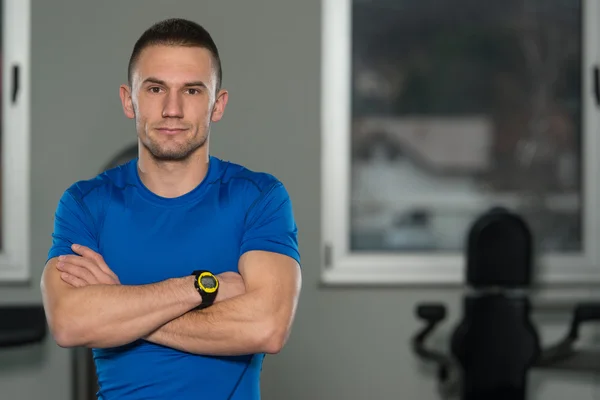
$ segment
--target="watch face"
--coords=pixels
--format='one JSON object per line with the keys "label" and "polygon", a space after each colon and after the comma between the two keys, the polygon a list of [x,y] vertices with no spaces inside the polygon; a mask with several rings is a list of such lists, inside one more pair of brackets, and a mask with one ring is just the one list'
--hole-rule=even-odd
{"label": "watch face", "polygon": [[205,288],[208,289],[212,289],[216,287],[216,283],[215,279],[211,276],[204,276],[200,278],[201,285]]}

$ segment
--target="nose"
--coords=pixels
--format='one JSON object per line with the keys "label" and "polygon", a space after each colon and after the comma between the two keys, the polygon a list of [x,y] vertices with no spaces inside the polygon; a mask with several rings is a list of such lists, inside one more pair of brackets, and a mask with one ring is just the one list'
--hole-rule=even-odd
{"label": "nose", "polygon": [[181,96],[176,91],[170,91],[165,98],[165,102],[163,108],[162,116],[165,118],[183,118],[183,102]]}

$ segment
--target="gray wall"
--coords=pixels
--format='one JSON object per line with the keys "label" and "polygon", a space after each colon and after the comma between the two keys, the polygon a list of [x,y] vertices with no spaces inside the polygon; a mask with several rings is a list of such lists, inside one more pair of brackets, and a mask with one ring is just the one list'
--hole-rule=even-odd
{"label": "gray wall", "polygon": [[[263,378],[264,399],[437,399],[431,371],[422,367],[412,355],[407,343],[418,326],[413,316],[414,303],[423,300],[447,300],[455,319],[459,296],[458,290],[389,288],[385,289],[330,289],[319,287],[320,189],[319,75],[320,59],[320,4],[319,0],[194,1],[111,1],[52,0],[33,0],[32,105],[32,244],[33,282],[30,287],[0,289],[0,302],[40,302],[39,281],[50,239],[55,206],[63,190],[75,180],[92,177],[106,160],[125,145],[134,141],[134,125],[122,115],[117,86],[125,80],[126,64],[134,41],[149,24],[166,17],[183,16],[197,20],[211,30],[222,52],[225,85],[230,91],[230,102],[224,120],[213,129],[212,153],[255,169],[273,172],[285,183],[292,196],[299,226],[304,268],[304,288],[295,326],[288,345],[280,355],[266,357]],[[25,399],[69,399],[71,382],[70,353],[49,340],[40,346],[0,353],[0,397]],[[570,398],[593,399],[592,378],[557,374],[535,378],[535,398],[554,399]],[[557,333],[564,332],[558,324]]]}

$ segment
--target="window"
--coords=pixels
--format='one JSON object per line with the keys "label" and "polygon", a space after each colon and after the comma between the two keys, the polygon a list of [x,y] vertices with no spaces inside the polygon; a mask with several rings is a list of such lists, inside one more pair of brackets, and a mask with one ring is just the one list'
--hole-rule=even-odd
{"label": "window", "polygon": [[523,216],[531,228],[536,242],[538,279],[547,284],[600,281],[600,188],[597,177],[600,170],[598,131],[598,82],[594,80],[597,62],[599,5],[594,0],[513,0],[490,2],[467,0],[323,0],[322,92],[322,206],[324,253],[323,282],[334,284],[371,283],[375,284],[462,283],[464,278],[464,245],[471,222],[493,206],[505,206]]}
{"label": "window", "polygon": [[29,202],[30,181],[29,177],[30,113],[29,71],[30,53],[30,0],[3,0],[0,19],[2,27],[1,55],[2,80],[0,148],[0,194],[0,281],[24,281],[28,279],[30,271],[29,266],[30,237]]}

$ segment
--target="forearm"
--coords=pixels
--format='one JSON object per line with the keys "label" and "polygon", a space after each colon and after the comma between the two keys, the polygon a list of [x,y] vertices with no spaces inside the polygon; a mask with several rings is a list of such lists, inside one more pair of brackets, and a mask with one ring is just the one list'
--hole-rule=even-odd
{"label": "forearm", "polygon": [[258,291],[254,291],[215,304],[203,310],[190,312],[169,322],[147,336],[146,340],[183,351],[196,354],[223,356],[230,356],[260,353],[273,353],[278,351],[282,338],[281,331],[275,322],[275,317],[261,299],[265,297]]}
{"label": "forearm", "polygon": [[176,278],[153,284],[136,286],[116,285],[92,285],[71,290],[63,295],[57,303],[55,314],[60,322],[61,337],[58,341],[67,347],[82,346],[102,348],[124,345],[148,334],[167,322],[182,315],[192,309],[200,303],[200,297],[194,292],[191,278]]}

